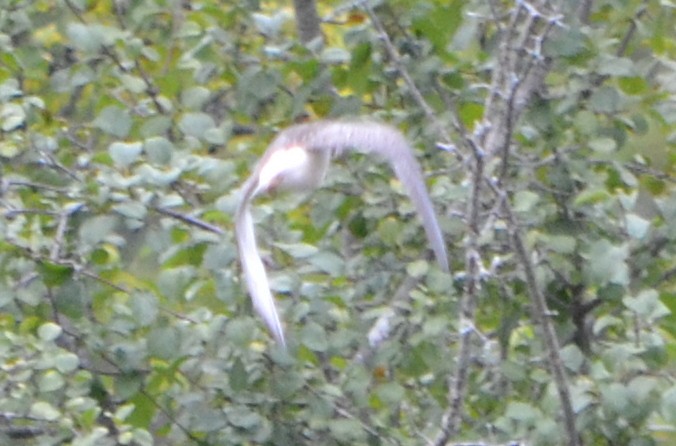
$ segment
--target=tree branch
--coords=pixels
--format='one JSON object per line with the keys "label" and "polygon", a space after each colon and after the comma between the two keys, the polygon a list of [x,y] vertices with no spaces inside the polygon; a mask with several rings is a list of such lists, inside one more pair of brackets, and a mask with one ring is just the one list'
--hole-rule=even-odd
{"label": "tree branch", "polygon": [[293,0],[293,4],[295,13],[296,25],[301,42],[306,45],[312,42],[316,39],[321,39],[322,35],[320,25],[320,21],[315,0]]}
{"label": "tree branch", "polygon": [[535,280],[534,269],[526,250],[518,223],[511,210],[505,192],[497,187],[499,183],[487,179],[493,174],[486,170],[492,157],[497,156],[501,158],[499,179],[504,180],[510,159],[512,139],[515,125],[534,93],[540,88],[551,63],[541,54],[542,45],[555,25],[559,24],[561,16],[543,12],[547,7],[547,1],[529,2],[521,1],[513,8],[503,32],[505,36],[498,50],[496,68],[493,72],[491,90],[486,100],[483,123],[476,128],[473,138],[474,153],[472,175],[472,187],[467,211],[469,231],[466,244],[466,285],[460,304],[460,318],[461,342],[456,373],[449,381],[449,408],[443,415],[439,433],[433,444],[437,446],[443,446],[460,431],[471,357],[470,336],[480,285],[481,262],[479,240],[480,211],[482,204],[482,186],[486,185],[494,191],[503,213],[508,215],[513,248],[527,277],[528,291],[537,313],[535,317],[537,323],[541,325],[548,353],[549,367],[554,376],[562,407],[568,441],[571,446],[577,446],[579,442],[565,374],[559,354],[558,343],[553,326],[547,316],[549,312],[544,297]]}

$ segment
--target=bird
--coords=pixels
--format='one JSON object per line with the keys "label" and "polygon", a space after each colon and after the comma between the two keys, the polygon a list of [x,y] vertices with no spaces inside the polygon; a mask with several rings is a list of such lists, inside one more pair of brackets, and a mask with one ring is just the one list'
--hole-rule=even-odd
{"label": "bird", "polygon": [[251,174],[242,186],[235,217],[235,231],[244,278],[254,309],[263,320],[278,343],[285,347],[286,343],[284,331],[269,284],[265,267],[259,255],[250,208],[254,198],[260,195],[281,192],[307,192],[320,186],[327,173],[331,159],[340,156],[349,150],[377,155],[389,164],[416,208],[440,269],[445,272],[450,271],[445,242],[426,186],[421,168],[407,139],[396,127],[367,118],[363,119],[326,119],[293,125],[279,132],[269,145]]}

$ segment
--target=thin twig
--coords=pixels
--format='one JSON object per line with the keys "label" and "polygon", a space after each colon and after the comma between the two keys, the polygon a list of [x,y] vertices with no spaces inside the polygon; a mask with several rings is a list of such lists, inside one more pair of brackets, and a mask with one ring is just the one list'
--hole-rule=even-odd
{"label": "thin twig", "polygon": [[467,214],[469,231],[465,253],[466,269],[466,279],[465,286],[460,303],[460,349],[457,359],[456,375],[449,377],[449,406],[442,417],[440,430],[433,443],[434,446],[443,446],[459,431],[461,423],[471,358],[471,347],[470,336],[473,331],[467,327],[473,327],[474,315],[478,296],[480,289],[480,280],[481,262],[479,250],[479,211],[481,204],[480,200],[484,171],[484,159],[480,152],[475,152],[475,164],[472,172],[473,178]]}
{"label": "thin twig", "polygon": [[529,294],[535,309],[535,316],[542,331],[544,341],[547,347],[548,364],[556,385],[563,412],[563,417],[568,437],[568,443],[572,446],[579,445],[579,439],[575,425],[575,416],[572,406],[572,401],[562,360],[559,353],[560,347],[556,333],[550,318],[546,316],[550,314],[544,295],[537,283],[534,266],[526,248],[521,230],[507,198],[502,191],[494,190],[501,198],[502,208],[509,222],[513,247],[523,269]]}
{"label": "thin twig", "polygon": [[373,25],[381,38],[389,55],[407,86],[413,97],[423,111],[425,115],[433,124],[434,130],[440,135],[447,144],[452,140],[450,135],[447,131],[435,112],[425,99],[411,76],[405,68],[398,52],[381,22],[368,2],[363,2],[361,5],[365,10],[369,16]]}
{"label": "thin twig", "polygon": [[46,184],[29,181],[19,180],[2,180],[6,182],[0,189],[1,190],[12,187],[26,187],[34,189],[40,189],[48,191],[55,192],[61,194],[65,194],[70,191],[66,188],[59,187]]}
{"label": "thin twig", "polygon": [[224,235],[225,231],[219,227],[206,222],[195,217],[189,216],[167,208],[155,207],[154,209],[161,214],[166,215],[181,221],[190,225],[195,226],[200,228],[214,233],[220,235]]}

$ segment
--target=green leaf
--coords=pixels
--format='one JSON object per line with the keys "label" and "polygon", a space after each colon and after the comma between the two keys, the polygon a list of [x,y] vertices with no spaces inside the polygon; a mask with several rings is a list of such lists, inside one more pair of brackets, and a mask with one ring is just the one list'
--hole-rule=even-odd
{"label": "green leaf", "polygon": [[635,297],[625,297],[623,300],[624,305],[631,310],[635,312],[640,316],[648,320],[653,321],[669,315],[670,311],[659,298],[659,295],[655,289],[648,289],[647,290],[643,290]]}
{"label": "green leaf", "polygon": [[617,414],[623,414],[630,403],[628,390],[622,383],[611,383],[607,386],[604,386],[601,390],[601,399],[603,407]]}
{"label": "green leaf", "polygon": [[94,27],[81,23],[72,23],[67,26],[66,31],[67,36],[75,47],[83,51],[90,52],[98,51],[103,44],[103,37]]}
{"label": "green leaf", "polygon": [[643,94],[647,92],[651,89],[651,86],[647,79],[642,77],[623,77],[618,79],[618,83],[623,93],[630,95],[639,95]]}
{"label": "green leaf", "polygon": [[666,420],[673,424],[676,424],[676,385],[672,385],[669,389],[662,393],[661,408],[662,414]]}
{"label": "green leaf", "polygon": [[105,444],[105,439],[109,434],[109,430],[105,427],[99,426],[92,429],[91,431],[79,436],[73,440],[70,446],[96,446],[101,444]]}
{"label": "green leaf", "polygon": [[507,407],[505,414],[508,417],[520,421],[528,423],[532,423],[541,417],[540,411],[531,405],[527,403],[519,402],[510,402]]}
{"label": "green leaf", "polygon": [[141,164],[136,171],[138,175],[142,176],[145,182],[150,185],[164,188],[169,186],[177,181],[183,173],[177,168],[161,170],[153,167],[148,164]]}
{"label": "green leaf", "polygon": [[589,143],[590,148],[596,152],[600,154],[607,155],[612,153],[617,149],[617,145],[614,139],[605,137],[606,138],[598,138],[592,139]]}
{"label": "green leaf", "polygon": [[50,286],[50,287],[63,285],[64,283],[72,278],[75,269],[72,266],[59,264],[48,262],[41,262],[39,268],[45,285]]}
{"label": "green leaf", "polygon": [[332,47],[328,47],[322,51],[321,56],[321,62],[328,64],[339,64],[348,63],[351,58],[351,54],[346,50],[342,48]]}
{"label": "green leaf", "polygon": [[482,119],[484,110],[484,106],[481,104],[472,102],[462,103],[462,104],[459,110],[459,115],[464,125],[469,127],[473,127],[476,123]]}
{"label": "green leaf", "polygon": [[63,388],[65,384],[65,380],[61,374],[55,370],[49,370],[44,373],[38,378],[38,388],[43,392],[52,392],[59,389]]}
{"label": "green leaf", "polygon": [[574,120],[575,128],[579,130],[582,134],[591,136],[595,136],[598,131],[598,122],[597,115],[588,110],[580,110],[575,116]]}
{"label": "green leaf", "polygon": [[215,127],[216,124],[211,116],[205,113],[199,112],[195,112],[191,113],[187,113],[182,116],[178,124],[178,128],[186,135],[198,138],[203,138],[207,131]]}
{"label": "green leaf", "polygon": [[608,283],[613,283],[626,286],[629,282],[629,269],[626,263],[626,260],[629,254],[629,246],[626,244],[617,246],[613,245],[606,239],[602,239],[591,244],[587,256],[587,271],[592,280],[600,285],[604,285]]}
{"label": "green leaf", "polygon": [[147,214],[147,208],[143,204],[136,202],[128,202],[126,203],[121,203],[113,207],[114,210],[125,217],[132,220],[136,220],[140,222],[144,219]]}
{"label": "green leaf", "polygon": [[600,113],[613,113],[619,111],[622,104],[622,100],[618,91],[614,88],[606,86],[596,89],[589,100],[591,109]]}
{"label": "green leaf", "polygon": [[300,339],[303,344],[310,349],[316,352],[324,352],[328,347],[328,341],[327,334],[321,326],[312,322],[310,322],[305,325],[301,331]]}
{"label": "green leaf", "polygon": [[604,188],[591,187],[582,191],[575,197],[574,201],[574,205],[580,207],[588,205],[592,205],[598,203],[604,202],[610,199],[611,197],[607,190]]}
{"label": "green leaf", "polygon": [[131,417],[130,421],[132,421],[135,426],[150,426],[154,417],[158,411],[158,410],[150,396],[138,393],[128,400],[134,407],[134,411]]}
{"label": "green leaf", "polygon": [[596,401],[593,391],[592,387],[583,383],[579,384],[580,383],[571,386],[571,398],[574,412],[579,413],[586,409]]}
{"label": "green leaf", "polygon": [[229,130],[221,126],[222,127],[214,127],[206,131],[204,135],[204,140],[209,143],[215,145],[222,145],[226,144],[230,135]]}
{"label": "green leaf", "polygon": [[581,351],[577,346],[573,344],[569,344],[561,349],[560,353],[562,361],[567,368],[574,372],[578,372],[583,364],[584,362],[584,356]]}
{"label": "green leaf", "polygon": [[595,322],[593,328],[593,334],[597,335],[601,334],[605,329],[620,326],[622,325],[622,320],[616,317],[608,315],[601,315]]}
{"label": "green leaf", "polygon": [[156,282],[161,294],[170,299],[182,299],[185,288],[194,280],[196,272],[194,268],[190,266],[179,266],[177,267],[163,269],[159,274],[156,280]]}
{"label": "green leaf", "polygon": [[127,167],[139,159],[143,149],[143,145],[139,142],[128,143],[120,142],[113,142],[108,149],[109,153],[113,161],[117,167],[125,168]]}
{"label": "green leaf", "polygon": [[156,319],[159,311],[157,298],[154,294],[146,292],[136,292],[131,295],[130,306],[132,310],[134,319],[137,321],[140,326],[147,326],[153,323]]}
{"label": "green leaf", "polygon": [[627,385],[627,387],[631,401],[636,405],[644,406],[652,403],[653,397],[657,395],[661,386],[660,381],[658,378],[650,376],[635,376]]}
{"label": "green leaf", "polygon": [[125,420],[133,413],[134,409],[134,405],[132,404],[124,404],[120,406],[119,406],[115,412],[113,416],[116,420]]}
{"label": "green leaf", "polygon": [[401,403],[405,396],[405,388],[401,385],[395,382],[390,382],[378,385],[375,389],[375,393],[381,401],[390,407],[395,407]]}
{"label": "green leaf", "polygon": [[181,355],[180,346],[181,340],[178,331],[173,327],[153,327],[147,337],[147,346],[149,355],[159,358],[169,360],[174,359]]}
{"label": "green leaf", "polygon": [[647,220],[642,218],[635,214],[628,214],[625,216],[626,222],[627,232],[631,238],[639,240],[643,239],[647,233],[651,223]]}
{"label": "green leaf", "polygon": [[132,435],[129,440],[128,444],[132,444],[140,446],[152,446],[156,443],[153,437],[147,430],[143,429],[135,428],[131,433]]}
{"label": "green leaf", "polygon": [[436,315],[427,318],[424,322],[422,328],[423,332],[427,337],[432,338],[436,338],[445,335],[449,330],[449,320],[447,316],[443,315]]}
{"label": "green leaf", "polygon": [[244,390],[247,388],[249,381],[249,374],[246,370],[244,363],[238,358],[237,358],[232,366],[231,370],[228,374],[228,379],[230,386],[235,392],[239,392]]}
{"label": "green leaf", "polygon": [[24,149],[21,145],[15,143],[10,141],[0,141],[0,156],[4,158],[10,159],[15,157],[22,153]]}
{"label": "green leaf", "polygon": [[179,207],[185,204],[185,200],[178,194],[171,194],[165,195],[158,199],[156,204],[160,208],[166,208]]}
{"label": "green leaf", "polygon": [[44,401],[39,401],[32,404],[30,408],[30,416],[40,420],[53,421],[58,420],[61,416],[60,411],[49,403]]}
{"label": "green leaf", "polygon": [[38,335],[40,339],[46,342],[51,342],[57,339],[61,335],[63,331],[62,327],[52,322],[48,322],[41,325],[38,329]]}
{"label": "green leaf", "polygon": [[533,192],[529,191],[518,191],[514,196],[514,211],[526,213],[531,211],[538,203],[540,199],[539,195]]}
{"label": "green leaf", "polygon": [[602,54],[599,61],[600,66],[598,70],[599,74],[615,77],[623,76],[624,77],[634,76],[636,72],[633,61],[629,58],[619,57],[607,54]]}
{"label": "green leaf", "polygon": [[147,87],[146,84],[142,78],[137,76],[133,76],[128,74],[123,74],[125,75],[120,76],[120,82],[125,88],[131,92],[136,94],[140,94],[144,93]]}
{"label": "green leaf", "polygon": [[253,318],[241,318],[237,319],[234,319],[228,322],[225,329],[225,338],[228,342],[238,346],[246,346],[252,341],[258,322],[257,320],[255,324]]}
{"label": "green leaf", "polygon": [[10,132],[24,126],[26,119],[26,115],[24,109],[20,105],[12,103],[8,103],[3,105],[0,111],[0,129],[4,132]]}
{"label": "green leaf", "polygon": [[260,416],[251,410],[243,406],[235,406],[226,411],[229,422],[240,428],[250,430],[258,428],[262,424],[262,420]]}
{"label": "green leaf", "polygon": [[575,252],[577,248],[577,242],[575,238],[571,236],[563,235],[544,235],[540,238],[546,243],[547,248],[555,252],[562,254],[571,254]]}
{"label": "green leaf", "polygon": [[172,158],[173,153],[175,149],[173,143],[166,138],[161,136],[154,136],[146,139],[143,144],[143,148],[148,157],[148,160],[153,163],[163,165],[169,164]]}
{"label": "green leaf", "polygon": [[79,230],[79,235],[81,243],[92,246],[104,241],[108,236],[112,234],[118,222],[118,217],[107,215],[100,215],[88,219],[84,221]]}
{"label": "green leaf", "polygon": [[287,12],[283,10],[282,10],[271,16],[266,15],[259,13],[253,13],[252,16],[256,27],[260,33],[269,38],[273,38],[277,37],[284,24],[289,20],[289,16]]}
{"label": "green leaf", "polygon": [[398,220],[389,216],[379,221],[378,225],[377,230],[378,235],[386,246],[391,246],[396,245],[399,237],[402,232],[402,223]]}
{"label": "green leaf", "polygon": [[342,443],[354,444],[364,439],[365,433],[359,421],[354,419],[334,419],[329,422],[329,428],[335,440]]}
{"label": "green leaf", "polygon": [[128,110],[115,106],[108,106],[101,111],[93,122],[93,125],[107,133],[118,138],[125,138],[128,136],[132,126],[132,120]]}
{"label": "green leaf", "polygon": [[277,75],[273,72],[256,69],[249,71],[240,79],[239,85],[241,89],[241,93],[254,99],[255,100],[262,100],[267,99],[275,94],[280,81]]}
{"label": "green leaf", "polygon": [[187,109],[194,110],[198,110],[202,109],[204,105],[210,97],[211,93],[206,87],[200,86],[192,86],[181,93],[181,102],[183,106]]}
{"label": "green leaf", "polygon": [[426,8],[418,15],[413,22],[414,29],[418,32],[422,33],[437,49],[437,51],[441,53],[445,52],[451,43],[452,36],[463,21],[463,10],[464,2],[455,0],[441,2],[437,4],[431,3],[419,3],[419,9]]}
{"label": "green leaf", "polygon": [[318,252],[318,248],[315,246],[309,244],[301,243],[288,244],[284,243],[275,243],[275,246],[295,258],[306,258],[312,256]]}
{"label": "green leaf", "polygon": [[428,273],[429,269],[429,262],[421,259],[413,262],[409,263],[406,268],[407,274],[412,277],[422,277]]}
{"label": "green leaf", "polygon": [[143,125],[141,127],[140,132],[143,137],[151,137],[155,136],[164,137],[164,136],[174,124],[172,120],[167,116],[155,116],[144,121]]}
{"label": "green leaf", "polygon": [[71,373],[77,369],[80,363],[78,356],[72,353],[68,352],[62,352],[57,355],[54,359],[54,365],[60,373]]}
{"label": "green leaf", "polygon": [[16,98],[23,96],[23,92],[20,88],[20,84],[18,80],[14,78],[9,78],[0,84],[0,103],[4,103]]}
{"label": "green leaf", "polygon": [[124,373],[116,376],[115,380],[115,384],[116,396],[122,399],[126,399],[131,397],[137,393],[142,386],[143,382],[142,374],[134,373]]}
{"label": "green leaf", "polygon": [[318,252],[310,256],[309,261],[314,266],[333,277],[338,277],[345,274],[345,262],[343,258],[330,251],[318,251]]}
{"label": "green leaf", "polygon": [[573,27],[563,29],[559,29],[554,32],[554,37],[546,40],[545,49],[546,54],[550,56],[569,57],[577,56],[584,52],[588,46],[586,36],[577,29]]}

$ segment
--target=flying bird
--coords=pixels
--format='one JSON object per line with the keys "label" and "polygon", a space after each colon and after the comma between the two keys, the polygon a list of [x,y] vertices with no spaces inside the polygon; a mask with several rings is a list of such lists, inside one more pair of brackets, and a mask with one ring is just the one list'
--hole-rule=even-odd
{"label": "flying bird", "polygon": [[429,242],[441,270],[449,272],[448,258],[442,233],[419,165],[408,142],[401,132],[389,125],[374,121],[321,120],[291,126],[280,132],[270,144],[251,175],[242,187],[241,195],[235,216],[236,234],[245,281],[255,310],[264,321],[274,337],[281,345],[286,346],[284,332],[269,284],[265,268],[258,252],[250,206],[253,199],[259,195],[278,191],[305,192],[318,187],[326,175],[331,158],[339,156],[350,149],[365,153],[374,153],[388,162],[414,204],[421,219]]}

